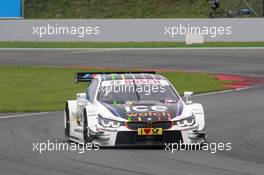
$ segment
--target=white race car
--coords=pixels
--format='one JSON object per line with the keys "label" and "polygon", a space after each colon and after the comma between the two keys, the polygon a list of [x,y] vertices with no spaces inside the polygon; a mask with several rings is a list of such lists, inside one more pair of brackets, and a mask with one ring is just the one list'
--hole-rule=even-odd
{"label": "white race car", "polygon": [[163,145],[166,143],[182,143],[186,144],[195,143],[201,143],[205,142],[206,133],[204,131],[205,123],[203,106],[197,103],[193,103],[190,99],[192,92],[185,92],[186,103],[183,101],[176,90],[166,78],[153,72],[110,72],[104,73],[94,72],[84,72],[80,73],[76,73],[76,82],[88,82],[88,86],[84,93],[77,93],[77,100],[67,100],[65,108],[64,121],[65,135],[68,140],[82,144],[89,143],[97,144],[101,146],[122,146]]}

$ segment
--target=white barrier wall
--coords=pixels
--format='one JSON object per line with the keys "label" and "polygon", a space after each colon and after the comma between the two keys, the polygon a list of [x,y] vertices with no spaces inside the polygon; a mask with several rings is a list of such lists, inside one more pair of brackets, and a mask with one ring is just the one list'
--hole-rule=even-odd
{"label": "white barrier wall", "polygon": [[132,41],[166,41],[185,42],[187,33],[204,35],[204,41],[222,41],[226,42],[235,41],[264,41],[264,18],[249,18],[247,19],[118,19],[114,20],[110,19],[102,20],[0,20],[0,41],[114,41],[112,42],[119,41],[125,42]]}

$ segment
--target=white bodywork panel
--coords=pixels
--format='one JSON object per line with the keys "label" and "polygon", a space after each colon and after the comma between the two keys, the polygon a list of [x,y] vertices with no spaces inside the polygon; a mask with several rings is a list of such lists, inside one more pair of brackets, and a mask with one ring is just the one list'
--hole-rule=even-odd
{"label": "white bodywork panel", "polygon": [[202,131],[204,129],[205,125],[204,110],[202,105],[197,103],[193,103],[195,104],[187,105],[187,107],[188,105],[191,109],[195,117],[195,119],[199,126],[198,131]]}

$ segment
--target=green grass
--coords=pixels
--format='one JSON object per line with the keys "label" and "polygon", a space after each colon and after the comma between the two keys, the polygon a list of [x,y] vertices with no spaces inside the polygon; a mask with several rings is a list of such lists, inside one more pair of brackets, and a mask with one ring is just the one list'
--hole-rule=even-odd
{"label": "green grass", "polygon": [[[48,67],[24,67],[4,66],[0,66],[0,112],[26,112],[49,111],[54,111],[63,110],[66,99],[75,99],[76,92],[82,92],[85,88],[85,83],[75,84],[73,80],[74,74],[75,72],[84,70],[68,68]],[[193,91],[196,93],[200,93],[223,90],[225,89],[222,82],[217,81],[213,75],[205,73],[193,73],[173,72],[161,73],[161,74],[167,77],[173,84],[181,94],[185,91]]]}
{"label": "green grass", "polygon": [[207,73],[200,73],[180,72],[162,72],[159,74],[163,75],[169,79],[169,80],[182,96],[184,91],[191,91],[195,93],[195,94],[199,94],[204,93],[217,91],[226,90],[226,89],[223,85],[231,82],[218,81],[215,77],[215,75]]}
{"label": "green grass", "polygon": [[1,43],[0,41],[0,48],[173,48],[192,47],[196,47],[200,48],[207,47],[264,47],[264,42],[211,42],[203,44],[199,44],[187,45],[185,43],[169,42],[31,42],[27,41],[21,42],[23,41],[6,42],[2,41]]}
{"label": "green grass", "polygon": [[92,18],[99,18],[164,18],[187,17],[208,17],[209,12],[210,8],[206,0],[163,0],[73,0],[75,1],[67,0],[25,0],[25,17],[30,19],[31,18]]}
{"label": "green grass", "polygon": [[[56,18],[60,19],[69,18],[78,18],[84,19],[91,18],[95,19],[104,18],[205,18],[209,17],[211,10],[207,0],[25,0],[25,18],[32,19],[39,19]],[[230,0],[226,1],[221,1],[221,8],[218,10],[223,13],[225,6],[227,11],[240,9],[247,7],[239,0]],[[260,14],[261,0],[254,0],[249,2],[258,13]],[[226,2],[226,5],[223,3]]]}

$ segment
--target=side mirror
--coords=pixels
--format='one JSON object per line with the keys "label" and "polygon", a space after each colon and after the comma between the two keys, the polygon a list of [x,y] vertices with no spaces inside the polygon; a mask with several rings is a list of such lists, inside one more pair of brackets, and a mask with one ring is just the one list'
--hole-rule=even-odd
{"label": "side mirror", "polygon": [[186,91],[185,93],[184,91],[184,96],[186,100],[187,105],[188,104],[191,104],[192,102],[191,98],[193,94],[193,92],[190,92]]}
{"label": "side mirror", "polygon": [[85,106],[87,103],[86,94],[84,93],[77,93],[77,105],[80,106]]}

